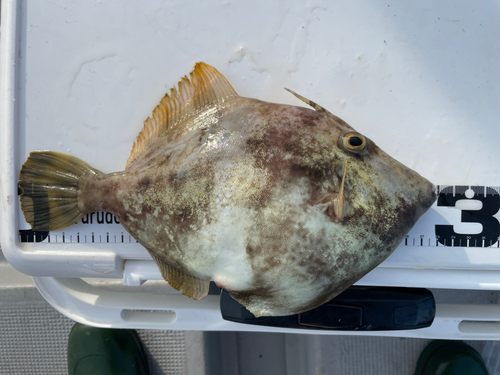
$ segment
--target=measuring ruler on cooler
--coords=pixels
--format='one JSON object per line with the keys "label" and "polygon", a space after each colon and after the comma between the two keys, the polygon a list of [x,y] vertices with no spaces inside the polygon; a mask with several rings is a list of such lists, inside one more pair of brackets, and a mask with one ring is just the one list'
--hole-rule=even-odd
{"label": "measuring ruler on cooler", "polygon": [[[435,225],[436,242],[444,246],[459,247],[490,247],[494,245],[499,246],[500,232],[500,223],[498,217],[500,206],[500,187],[480,186],[462,186],[456,186],[438,187],[438,192],[437,207],[445,208],[454,207],[461,209],[461,223],[469,223],[480,224],[482,227],[479,233],[457,233],[454,229],[453,225]],[[470,208],[466,208],[469,201]],[[462,201],[463,205],[459,205]]]}
{"label": "measuring ruler on cooler", "polygon": [[[437,186],[437,201],[408,234],[400,246],[411,247],[500,247],[500,187],[488,186],[476,186],[459,185],[455,186]],[[107,243],[138,243],[135,239],[128,234],[114,215],[104,212],[89,213],[75,225],[62,231],[54,232],[36,232],[26,229],[20,231],[20,242],[75,243],[94,243],[103,245]]]}
{"label": "measuring ruler on cooler", "polygon": [[431,208],[417,223],[408,234],[400,247],[463,247],[477,248],[500,247],[500,186],[480,186],[458,185],[449,186],[437,185],[437,200]]}
{"label": "measuring ruler on cooler", "polygon": [[86,215],[78,222],[62,231],[34,231],[22,228],[19,232],[20,242],[24,243],[29,242],[58,243],[94,243],[98,244],[115,243],[138,243],[123,227],[117,218],[113,214],[106,212],[94,212]]}

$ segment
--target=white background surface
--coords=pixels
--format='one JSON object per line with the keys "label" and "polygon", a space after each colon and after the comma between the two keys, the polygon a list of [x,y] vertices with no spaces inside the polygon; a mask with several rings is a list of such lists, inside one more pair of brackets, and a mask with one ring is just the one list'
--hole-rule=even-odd
{"label": "white background surface", "polygon": [[[302,105],[281,87],[288,87],[313,100],[343,118],[359,131],[371,138],[390,154],[436,183],[500,185],[498,148],[500,111],[499,102],[500,7],[497,2],[435,1],[271,2],[175,1],[121,2],[69,1],[61,2],[29,1],[23,3],[20,87],[25,87],[20,102],[21,164],[29,151],[47,149],[72,153],[105,172],[123,169],[133,142],[146,118],[166,91],[193,68],[195,61],[206,61],[224,73],[240,95],[271,101]],[[382,346],[378,340],[371,349],[339,345],[343,360],[353,365],[369,364],[368,373],[411,373],[421,345],[410,358],[401,355],[402,339],[379,338],[394,341],[390,349],[378,351]],[[380,371],[382,362],[367,362],[366,358],[381,358],[406,364],[405,371]],[[18,327],[25,327],[31,316],[20,315]],[[36,326],[25,336],[32,346]],[[344,338],[367,344],[368,338]],[[336,369],[326,365],[320,373],[330,373]],[[359,360],[359,352],[369,353],[363,362]],[[386,356],[397,351],[399,356]],[[36,352],[30,347],[25,353]]]}
{"label": "white background surface", "polygon": [[23,4],[21,85],[26,88],[20,105],[22,134],[26,140],[21,149],[21,164],[29,151],[43,149],[70,152],[106,173],[123,169],[134,141],[147,117],[168,89],[192,69],[195,62],[204,61],[213,65],[225,75],[240,95],[276,102],[303,105],[282,89],[288,87],[315,101],[344,119],[390,154],[437,184],[500,184],[499,156],[500,118],[499,100],[500,8],[497,2],[415,1],[361,1],[343,2],[321,1],[168,1],[122,2],[117,1],[31,1]]}

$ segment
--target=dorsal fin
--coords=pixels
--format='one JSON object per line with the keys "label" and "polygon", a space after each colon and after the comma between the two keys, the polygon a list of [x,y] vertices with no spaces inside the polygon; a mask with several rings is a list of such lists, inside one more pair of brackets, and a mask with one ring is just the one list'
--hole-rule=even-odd
{"label": "dorsal fin", "polygon": [[143,129],[134,143],[131,154],[127,162],[127,167],[140,155],[160,136],[180,121],[189,115],[194,113],[199,110],[238,96],[226,78],[213,67],[203,62],[198,62],[195,66],[194,70],[190,73],[190,80],[185,75],[178,84],[178,90],[175,87],[170,90],[170,95],[166,94],[154,110],[152,116],[145,121]]}
{"label": "dorsal fin", "polygon": [[307,104],[313,108],[318,112],[326,114],[326,115],[331,117],[338,122],[342,124],[348,125],[346,122],[337,116],[334,115],[330,112],[321,106],[314,102],[302,96],[287,88],[284,89],[286,90],[295,96],[299,99]]}

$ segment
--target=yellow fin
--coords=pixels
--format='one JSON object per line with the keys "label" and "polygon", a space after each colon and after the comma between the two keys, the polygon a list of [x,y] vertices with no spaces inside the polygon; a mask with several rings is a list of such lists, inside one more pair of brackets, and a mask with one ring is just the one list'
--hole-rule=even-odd
{"label": "yellow fin", "polygon": [[334,222],[338,222],[344,218],[349,208],[349,203],[346,199],[344,191],[345,184],[345,180],[347,168],[347,160],[346,160],[340,189],[339,193],[337,193],[327,197],[319,203],[330,203],[325,212]]}
{"label": "yellow fin", "polygon": [[347,160],[346,158],[345,164],[342,181],[341,184],[341,188],[339,193],[336,199],[335,198],[332,204],[337,220],[341,220],[344,217],[346,209],[346,201],[344,195],[344,191],[345,181],[347,166]]}
{"label": "yellow fin", "polygon": [[100,172],[74,156],[52,151],[36,151],[31,153],[20,172],[18,186],[22,210],[26,220],[35,231],[51,231],[60,230],[80,220],[85,214],[82,210],[82,204],[80,196],[80,187],[82,182]]}
{"label": "yellow fin", "polygon": [[190,80],[185,75],[178,84],[178,88],[173,87],[170,91],[170,95],[166,94],[154,110],[152,116],[145,121],[143,129],[134,143],[131,154],[127,162],[126,168],[153,143],[156,139],[183,119],[199,110],[238,96],[226,78],[213,67],[203,62],[198,62],[195,66],[194,70],[190,73]]}
{"label": "yellow fin", "polygon": [[157,265],[160,270],[161,274],[165,281],[176,290],[183,290],[183,295],[184,295],[195,300],[200,300],[208,294],[210,281],[201,279],[183,272],[168,264],[156,256],[151,254]]}
{"label": "yellow fin", "polygon": [[313,108],[318,112],[323,113],[332,118],[341,124],[349,125],[346,122],[337,116],[334,115],[330,112],[321,106],[314,102],[302,96],[287,88],[284,89],[289,92],[293,95]]}

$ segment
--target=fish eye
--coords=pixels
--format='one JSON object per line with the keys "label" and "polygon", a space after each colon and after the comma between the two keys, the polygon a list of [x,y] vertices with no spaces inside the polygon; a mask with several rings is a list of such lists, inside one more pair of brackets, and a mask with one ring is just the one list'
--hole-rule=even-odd
{"label": "fish eye", "polygon": [[366,145],[366,141],[364,137],[360,134],[355,132],[348,132],[341,136],[340,142],[344,149],[351,152],[355,153],[359,153],[360,152],[364,149]]}

